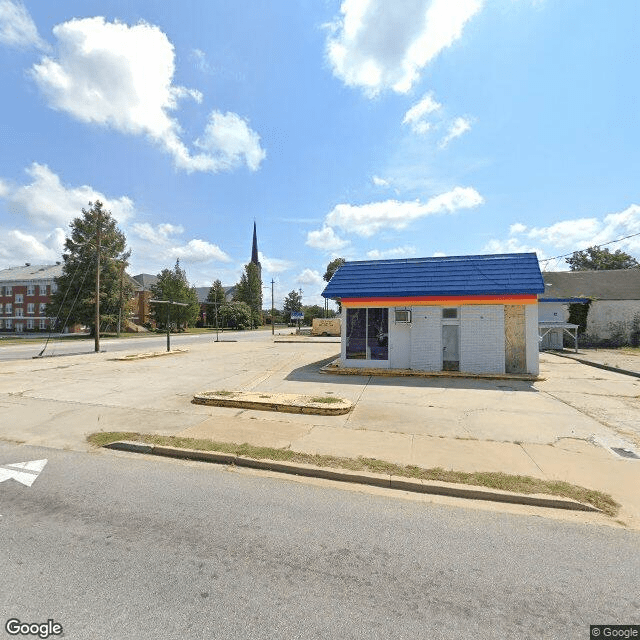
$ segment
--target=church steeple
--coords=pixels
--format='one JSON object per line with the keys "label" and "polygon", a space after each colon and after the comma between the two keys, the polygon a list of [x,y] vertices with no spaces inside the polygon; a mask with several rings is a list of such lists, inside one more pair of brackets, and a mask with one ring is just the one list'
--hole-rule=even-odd
{"label": "church steeple", "polygon": [[260,265],[258,257],[257,233],[256,230],[256,223],[254,220],[253,235],[252,251],[251,258],[251,262],[259,266]]}
{"label": "church steeple", "polygon": [[258,273],[261,281],[261,264],[258,258],[258,247],[257,240],[256,223],[254,219],[253,236],[252,248],[251,259],[251,263],[255,264],[258,268]]}

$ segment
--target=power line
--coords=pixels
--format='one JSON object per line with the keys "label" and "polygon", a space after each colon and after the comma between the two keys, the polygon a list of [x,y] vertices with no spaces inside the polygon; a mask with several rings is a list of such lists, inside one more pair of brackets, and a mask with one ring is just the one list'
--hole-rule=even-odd
{"label": "power line", "polygon": [[[593,246],[601,247],[616,243],[633,237],[640,236],[640,232],[638,232],[618,239],[603,243],[599,243]],[[564,254],[541,260],[539,262],[545,263],[570,256],[579,251],[571,251],[571,252]],[[580,251],[584,251],[591,247],[587,247],[587,248]]]}

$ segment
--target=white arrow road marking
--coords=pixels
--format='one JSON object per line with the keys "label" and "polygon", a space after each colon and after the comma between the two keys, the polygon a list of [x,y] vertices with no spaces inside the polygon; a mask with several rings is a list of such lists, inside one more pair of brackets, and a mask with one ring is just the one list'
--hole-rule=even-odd
{"label": "white arrow road marking", "polygon": [[46,459],[7,464],[0,466],[0,483],[9,479],[13,479],[29,487],[33,484],[47,463],[48,459]]}

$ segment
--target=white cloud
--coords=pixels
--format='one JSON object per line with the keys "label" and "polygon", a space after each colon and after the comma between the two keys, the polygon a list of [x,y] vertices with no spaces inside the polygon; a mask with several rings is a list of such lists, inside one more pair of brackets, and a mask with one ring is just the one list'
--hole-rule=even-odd
{"label": "white cloud", "polygon": [[164,223],[154,226],[149,223],[134,223],[131,228],[133,233],[142,239],[154,244],[162,245],[166,244],[170,236],[175,235],[179,235],[184,232],[184,228],[179,225],[173,225],[168,223]]}
{"label": "white cloud", "polygon": [[14,2],[10,0],[0,0],[0,43],[10,46],[20,48],[25,48],[34,47],[45,50],[49,47],[40,37],[38,33],[37,28],[25,7],[21,2]]}
{"label": "white cloud", "polygon": [[228,112],[224,114],[217,112],[212,112],[203,137],[195,141],[196,146],[210,153],[212,159],[216,166],[216,170],[227,170],[235,168],[245,163],[253,171],[258,169],[262,160],[266,157],[266,153],[260,146],[260,137],[248,127],[248,122],[236,114]]}
{"label": "white cloud", "polygon": [[196,66],[201,72],[206,73],[210,72],[211,68],[209,62],[207,61],[206,54],[200,49],[196,48],[191,51],[192,58],[196,61]]}
{"label": "white cloud", "polygon": [[521,223],[515,223],[510,226],[509,231],[511,235],[524,233],[527,229],[526,225],[525,225]]}
{"label": "white cloud", "polygon": [[372,177],[372,181],[374,185],[384,187],[388,187],[389,185],[390,184],[388,180],[379,177],[379,176],[375,175]]}
{"label": "white cloud", "polygon": [[518,239],[513,237],[503,240],[493,239],[486,243],[480,253],[494,254],[509,253],[526,253],[533,252],[537,253],[539,259],[541,259],[545,256],[545,252],[541,248],[525,243]]}
{"label": "white cloud", "polygon": [[308,232],[306,244],[311,247],[329,252],[336,251],[346,247],[349,245],[349,241],[341,239],[330,226],[325,225],[321,230]]}
{"label": "white cloud", "polygon": [[[620,212],[605,215],[601,217],[565,219],[545,227],[528,227],[521,223],[512,224],[509,229],[509,238],[502,240],[493,238],[483,248],[483,252],[497,253],[506,252],[535,251],[542,260],[544,256],[583,250],[593,245],[606,245],[612,251],[619,249],[636,254],[640,253],[640,235],[632,235],[640,233],[640,205],[633,204]],[[567,268],[563,257],[554,262],[548,262],[543,266],[547,269]],[[541,244],[533,246],[530,241],[534,241]]]}
{"label": "white cloud", "polygon": [[4,189],[0,190],[0,197],[6,199],[9,211],[23,218],[27,218],[35,226],[58,225],[66,225],[74,218],[80,215],[83,207],[87,208],[89,202],[101,201],[119,223],[124,223],[134,215],[134,204],[126,195],[116,199],[110,199],[90,186],[68,187],[63,185],[58,175],[54,173],[45,165],[34,163],[25,171],[32,179],[31,183],[23,186],[11,186],[4,182]]}
{"label": "white cloud", "polygon": [[335,75],[348,85],[361,87],[370,95],[375,95],[385,89],[391,89],[399,93],[407,93],[418,80],[422,69],[444,49],[460,38],[465,25],[481,8],[482,0],[394,0],[344,0],[340,8],[341,15],[332,26],[332,32],[327,41],[327,55]]}
{"label": "white cloud", "polygon": [[418,201],[403,202],[392,200],[361,205],[339,204],[327,215],[325,229],[329,229],[333,226],[339,227],[345,231],[355,233],[361,236],[370,237],[382,228],[404,229],[413,221],[420,218],[440,213],[452,213],[460,209],[472,208],[484,203],[483,197],[474,189],[469,187],[455,187],[453,190],[433,197],[425,203]]}
{"label": "white cloud", "polygon": [[60,228],[42,239],[35,235],[18,229],[0,229],[0,259],[8,264],[15,265],[27,262],[37,263],[39,262],[46,263],[60,260],[64,241],[64,233]]}
{"label": "white cloud", "polygon": [[170,153],[177,167],[183,170],[216,172],[236,168],[245,161],[250,170],[256,170],[264,156],[257,134],[249,129],[245,120],[232,113],[223,115],[216,111],[211,113],[203,138],[196,143],[203,153],[192,154],[181,138],[182,129],[171,113],[176,110],[180,99],[191,98],[199,102],[203,100],[200,91],[174,85],[175,57],[174,48],[166,35],[156,26],[141,22],[133,26],[118,22],[106,22],[103,17],[70,20],[54,27],[53,31],[58,43],[58,59],[46,56],[32,68],[32,76],[52,107],[66,112],[81,121],[110,127],[127,134],[147,136]]}
{"label": "white cloud", "polygon": [[537,239],[558,248],[569,248],[582,245],[583,244],[596,236],[601,228],[601,222],[595,218],[583,218],[577,219],[561,221],[547,227],[533,228],[529,229],[526,234],[528,238]]}
{"label": "white cloud", "polygon": [[368,259],[380,259],[399,258],[415,256],[417,251],[414,246],[407,245],[384,250],[378,250],[376,249],[368,251],[366,255]]}
{"label": "white cloud", "polygon": [[317,271],[306,268],[296,278],[295,280],[297,283],[311,286],[320,287],[323,285],[324,281],[322,275]]}
{"label": "white cloud", "polygon": [[200,239],[192,239],[186,245],[171,248],[166,252],[170,257],[178,259],[185,262],[208,262],[212,261],[227,262],[231,261],[230,257],[216,245]]}
{"label": "white cloud", "polygon": [[293,263],[284,259],[270,258],[266,256],[261,252],[258,252],[258,256],[264,272],[272,274],[281,273],[290,269],[293,265]]}
{"label": "white cloud", "polygon": [[440,148],[445,148],[454,139],[462,135],[471,129],[471,120],[464,117],[457,117],[450,125],[446,134],[439,144]]}
{"label": "white cloud", "polygon": [[410,108],[406,113],[403,119],[403,124],[410,125],[412,129],[415,133],[422,134],[426,133],[431,127],[431,123],[426,120],[426,116],[431,114],[440,109],[442,105],[434,99],[432,93],[428,93],[417,103]]}
{"label": "white cloud", "polygon": [[81,216],[81,208],[88,208],[89,201],[101,200],[122,229],[133,252],[132,269],[134,273],[141,271],[156,273],[167,266],[167,260],[180,259],[187,263],[231,262],[230,257],[218,246],[202,239],[180,240],[185,229],[180,225],[165,223],[156,224],[136,222],[134,218],[137,213],[133,201],[125,196],[115,199],[108,198],[90,186],[74,187],[64,186],[59,177],[46,166],[35,163],[26,170],[33,180],[27,185],[14,185],[5,180],[0,181],[0,203],[19,218],[19,224],[14,228],[0,228],[0,259],[11,264],[23,262],[50,262],[60,259],[69,224],[73,218]]}

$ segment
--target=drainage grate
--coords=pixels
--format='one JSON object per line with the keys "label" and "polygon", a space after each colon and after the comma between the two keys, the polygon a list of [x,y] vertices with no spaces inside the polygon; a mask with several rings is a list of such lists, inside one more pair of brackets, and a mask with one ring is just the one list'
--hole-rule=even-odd
{"label": "drainage grate", "polygon": [[640,459],[640,456],[633,451],[623,448],[615,447],[611,447],[612,451],[618,455],[625,458],[636,459]]}

